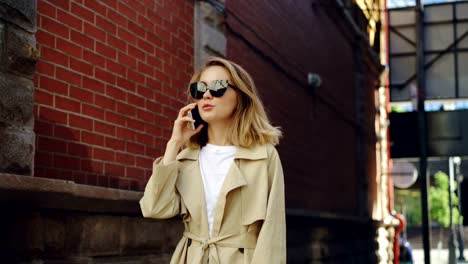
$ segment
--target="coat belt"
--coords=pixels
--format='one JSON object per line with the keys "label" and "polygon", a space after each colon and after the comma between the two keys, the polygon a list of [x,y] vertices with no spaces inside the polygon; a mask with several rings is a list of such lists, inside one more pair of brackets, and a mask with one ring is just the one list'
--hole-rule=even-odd
{"label": "coat belt", "polygon": [[186,230],[183,235],[187,240],[190,239],[200,244],[200,248],[201,250],[196,253],[193,260],[193,263],[199,263],[201,264],[207,251],[208,251],[209,264],[219,264],[219,256],[217,250],[217,246],[235,248],[241,248],[254,249],[256,245],[257,237],[255,234],[250,233],[246,233],[226,235],[215,237],[209,239],[205,239],[198,236]]}

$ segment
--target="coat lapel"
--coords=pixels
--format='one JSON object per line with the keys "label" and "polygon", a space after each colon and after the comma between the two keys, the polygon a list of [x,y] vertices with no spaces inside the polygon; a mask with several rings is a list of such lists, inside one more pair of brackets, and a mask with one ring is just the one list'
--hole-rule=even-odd
{"label": "coat lapel", "polygon": [[182,197],[183,201],[186,205],[192,219],[200,219],[200,223],[197,221],[192,222],[191,226],[194,227],[198,224],[197,230],[190,230],[193,232],[199,234],[197,235],[208,237],[208,226],[206,206],[202,177],[200,171],[198,157],[199,149],[192,149],[186,148],[178,155],[177,160],[186,160],[188,164],[181,169],[176,185],[179,192]]}

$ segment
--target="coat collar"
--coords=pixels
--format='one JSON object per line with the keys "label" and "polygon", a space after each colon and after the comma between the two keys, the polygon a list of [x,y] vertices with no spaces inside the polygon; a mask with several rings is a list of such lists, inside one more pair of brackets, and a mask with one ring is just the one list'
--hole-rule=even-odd
{"label": "coat collar", "polygon": [[[267,158],[267,150],[266,145],[258,145],[248,148],[238,146],[237,149],[235,156],[235,160],[236,159],[258,160]],[[190,148],[186,148],[181,152],[179,153],[176,159],[178,160],[182,160],[186,159],[191,160],[198,160],[200,148],[192,148],[188,147]]]}

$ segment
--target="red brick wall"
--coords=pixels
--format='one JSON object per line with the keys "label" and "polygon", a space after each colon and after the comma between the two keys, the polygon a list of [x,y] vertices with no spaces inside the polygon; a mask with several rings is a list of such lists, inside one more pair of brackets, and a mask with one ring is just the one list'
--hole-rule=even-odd
{"label": "red brick wall", "polygon": [[37,21],[38,29],[36,36],[41,58],[38,64],[35,79],[35,129],[36,137],[35,176],[71,180],[79,183],[116,188],[141,190],[149,177],[153,159],[161,154],[171,131],[172,123],[179,109],[185,102],[185,87],[193,71],[193,1],[179,0],[138,1],[120,0],[39,0]]}
{"label": "red brick wall", "polygon": [[[243,65],[253,75],[273,122],[283,128],[284,136],[278,147],[284,168],[285,174],[287,207],[352,215],[357,215],[363,203],[359,202],[358,193],[363,190],[359,183],[365,175],[358,175],[357,169],[356,112],[356,96],[355,71],[353,57],[353,42],[350,29],[342,28],[336,20],[345,20],[333,6],[313,8],[310,1],[252,1],[248,5],[241,1],[227,1],[228,42],[227,56]],[[366,92],[365,102],[368,107],[365,127],[373,136],[374,112],[373,88],[368,86]],[[368,162],[366,170],[375,180],[375,143],[372,137],[368,137],[363,147],[367,153]],[[311,95],[307,89],[307,72],[317,73],[322,77],[323,85],[317,89],[317,95]]]}

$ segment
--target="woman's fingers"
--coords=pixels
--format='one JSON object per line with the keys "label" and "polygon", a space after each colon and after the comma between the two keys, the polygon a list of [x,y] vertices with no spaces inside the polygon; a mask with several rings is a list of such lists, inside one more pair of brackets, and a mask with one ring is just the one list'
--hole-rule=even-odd
{"label": "woman's fingers", "polygon": [[180,109],[179,113],[178,118],[180,118],[186,115],[188,111],[194,108],[195,108],[196,104],[197,103],[192,103],[188,105],[187,105],[184,107]]}

